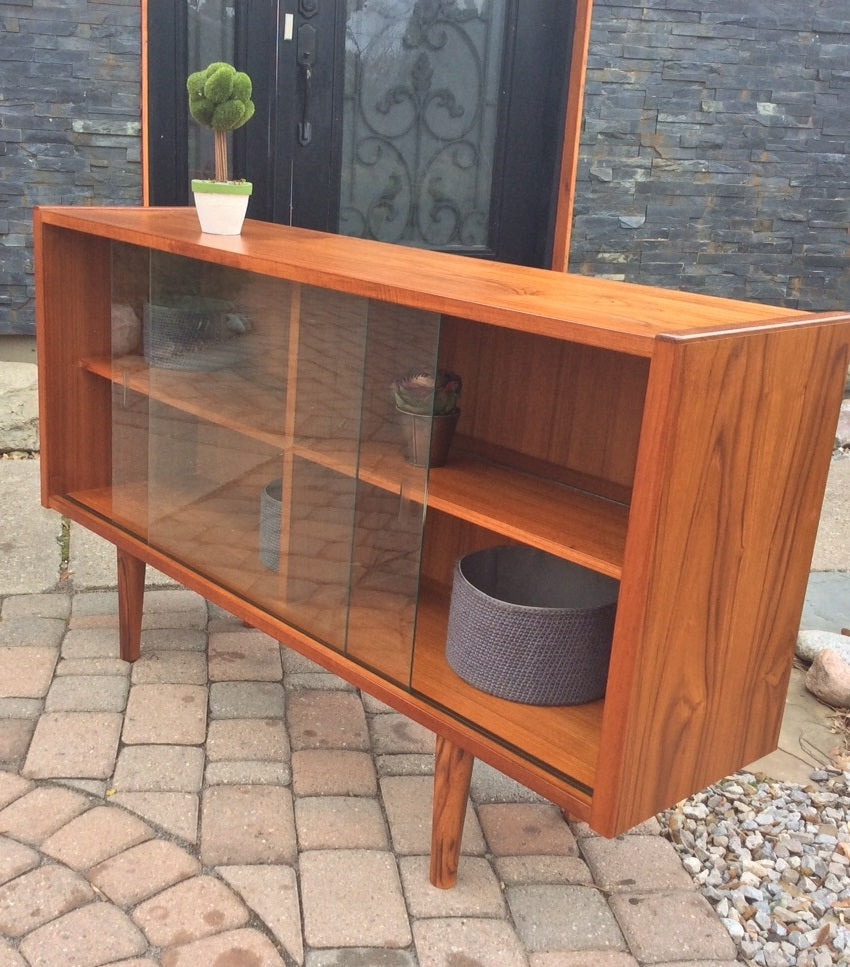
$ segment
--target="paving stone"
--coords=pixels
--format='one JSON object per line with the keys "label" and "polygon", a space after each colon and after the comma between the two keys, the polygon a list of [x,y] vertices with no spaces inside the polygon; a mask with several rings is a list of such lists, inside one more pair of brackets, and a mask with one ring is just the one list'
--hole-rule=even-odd
{"label": "paving stone", "polygon": [[193,627],[187,628],[147,628],[142,631],[140,646],[143,653],[149,651],[155,652],[168,651],[205,652],[207,647],[207,636],[204,631]]}
{"label": "paving stone", "polygon": [[421,754],[396,754],[394,755],[380,755],[375,757],[376,770],[379,776],[433,776],[434,770],[434,756]]}
{"label": "paving stone", "polygon": [[205,685],[207,681],[207,663],[205,655],[199,652],[184,650],[150,650],[142,652],[141,656],[132,666],[132,684],[145,684],[160,683]]}
{"label": "paving stone", "polygon": [[50,647],[37,647],[18,646],[0,648],[0,698],[41,698],[47,694],[58,657],[58,650]]}
{"label": "paving stone", "polygon": [[360,850],[333,850],[301,853],[300,864],[305,943],[314,947],[378,946],[391,948],[408,946],[411,941],[410,928],[394,857],[391,853]]}
{"label": "paving stone", "polygon": [[40,926],[93,900],[96,894],[82,876],[64,867],[51,864],[33,870],[0,888],[0,934],[10,938],[19,938]]}
{"label": "paving stone", "polygon": [[0,762],[7,763],[18,763],[23,760],[26,755],[36,724],[35,719],[29,718],[17,719],[0,720]]}
{"label": "paving stone", "polygon": [[4,771],[0,771],[0,810],[14,800],[22,796],[32,788],[33,784],[29,781],[14,773]]}
{"label": "paving stone", "polygon": [[45,699],[45,710],[49,712],[66,711],[90,711],[123,712],[126,706],[129,684],[127,676],[87,675],[74,676],[68,675],[54,679]]}
{"label": "paving stone", "polygon": [[335,677],[329,672],[317,663],[293,650],[282,646],[280,650],[283,670],[285,679],[291,676],[320,675]]}
{"label": "paving stone", "polygon": [[61,658],[55,670],[55,677],[64,676],[121,676],[129,680],[133,665],[119,658],[89,658],[71,659]]}
{"label": "paving stone", "polygon": [[154,791],[159,792],[199,792],[202,785],[205,758],[203,749],[196,746],[174,745],[135,745],[123,747],[119,754],[112,783],[117,790],[123,792]]}
{"label": "paving stone", "polygon": [[91,809],[71,821],[41,843],[41,851],[75,870],[86,870],[113,855],[151,838],[153,830],[135,816],[113,806],[100,806]]}
{"label": "paving stone", "polygon": [[[381,778],[380,786],[389,823],[393,845],[396,852],[403,855],[419,854],[424,855],[430,853],[433,794],[433,780],[427,777],[412,776]],[[486,851],[483,834],[470,804],[467,808],[462,841],[462,852],[471,855],[483,855]]]}
{"label": "paving stone", "polygon": [[[116,590],[108,591],[77,591],[72,597],[71,616],[72,620],[80,616],[101,615],[109,615],[115,617],[117,627],[118,603],[118,595]],[[146,596],[145,605],[149,603]]]}
{"label": "paving stone", "polygon": [[525,952],[513,928],[506,921],[493,919],[452,918],[448,919],[429,919],[416,921],[413,926],[414,939],[420,967],[444,967],[451,964],[467,964],[477,967],[527,967],[528,963]]}
{"label": "paving stone", "polygon": [[576,856],[578,851],[574,835],[559,809],[549,803],[505,803],[501,804],[484,804],[479,807],[478,814],[483,831],[491,851],[498,856],[511,855],[557,855]]}
{"label": "paving stone", "polygon": [[201,868],[196,858],[173,843],[160,839],[152,839],[130,848],[109,858],[89,871],[89,881],[115,903],[121,906],[132,906],[189,877],[197,875]]}
{"label": "paving stone", "polygon": [[640,835],[627,835],[614,839],[595,838],[582,841],[582,851],[593,875],[596,885],[608,892],[628,890],[670,890],[694,888],[693,880],[683,867],[680,859],[671,843],[659,837]]}
{"label": "paving stone", "polygon": [[208,650],[210,681],[281,681],[283,674],[280,653],[280,645],[268,636],[258,631],[248,629],[241,631],[210,634]]}
{"label": "paving stone", "polygon": [[284,686],[287,692],[310,691],[346,691],[357,695],[357,689],[342,679],[328,672],[311,674],[291,675],[284,679]]}
{"label": "paving stone", "polygon": [[327,795],[362,796],[373,796],[377,794],[377,779],[372,757],[366,752],[340,750],[310,749],[292,753],[292,772],[293,790],[296,796]]}
{"label": "paving stone", "polygon": [[515,885],[537,883],[543,884],[550,883],[558,884],[593,885],[593,878],[589,868],[582,858],[558,855],[552,856],[523,855],[521,856],[506,856],[494,858],[494,867],[500,880],[507,885]]}
{"label": "paving stone", "polygon": [[305,967],[419,967],[415,957],[410,951],[394,949],[370,948],[355,947],[335,950],[319,950],[309,951],[306,956]]}
{"label": "paving stone", "polygon": [[474,763],[470,786],[470,796],[475,803],[540,802],[545,801],[542,797],[513,779],[504,775],[486,763],[476,759]]}
{"label": "paving stone", "polygon": [[366,692],[362,692],[361,696],[366,712],[371,715],[390,714],[397,714],[393,708],[385,703]]}
{"label": "paving stone", "polygon": [[7,942],[0,938],[0,967],[29,967],[23,959]]}
{"label": "paving stone", "polygon": [[213,762],[228,760],[289,760],[289,739],[283,720],[276,718],[249,718],[247,719],[225,719],[210,722],[207,736],[206,751],[208,761]]}
{"label": "paving stone", "polygon": [[293,806],[290,790],[283,787],[253,785],[249,786],[219,786],[206,789],[203,796],[201,820],[201,860],[208,865],[241,865],[251,863],[294,863],[297,854]]}
{"label": "paving stone", "polygon": [[291,769],[288,762],[266,762],[255,760],[247,761],[227,761],[208,763],[205,772],[205,784],[210,785],[288,785],[291,781]]}
{"label": "paving stone", "polygon": [[62,657],[68,659],[119,658],[120,652],[119,633],[117,627],[113,629],[71,629],[66,633],[61,650]]}
{"label": "paving stone", "polygon": [[199,798],[198,794],[175,792],[127,792],[116,794],[112,801],[128,809],[171,834],[191,843],[197,843],[199,816]]}
{"label": "paving stone", "polygon": [[261,866],[231,866],[219,867],[217,871],[233,889],[237,891],[248,906],[265,924],[288,955],[300,964],[304,962],[304,948],[301,924],[301,912],[296,872],[289,866],[265,864]]}
{"label": "paving stone", "polygon": [[244,928],[234,931],[230,931],[189,943],[166,951],[162,958],[162,967],[198,967],[202,965],[219,965],[225,967],[286,967],[270,940],[258,931],[250,928]]}
{"label": "paving stone", "polygon": [[607,949],[612,950],[627,950],[621,931],[603,895],[596,889],[581,886],[561,885],[527,885],[507,888],[507,900],[520,937],[528,952],[559,950],[577,951]]}
{"label": "paving stone", "polygon": [[[588,951],[574,952],[556,951],[532,953],[529,959],[529,967],[640,967],[637,960],[630,954],[624,952]],[[719,965],[696,963],[690,963],[686,967],[736,967],[736,965]],[[656,965],[656,967],[672,967],[672,965]]]}
{"label": "paving stone", "polygon": [[368,750],[370,746],[368,730],[362,703],[356,693],[350,692],[308,690],[290,693],[287,704],[287,722],[293,750],[306,749],[339,749]]}
{"label": "paving stone", "polygon": [[625,893],[612,895],[609,902],[628,942],[629,948],[639,961],[658,962],[688,959],[692,960],[735,959],[736,951],[734,943],[707,900],[695,891],[679,891],[668,893]]}
{"label": "paving stone", "polygon": [[466,856],[459,865],[457,884],[451,889],[440,889],[433,886],[429,880],[430,856],[409,856],[400,858],[399,864],[403,888],[410,916],[417,918],[464,917],[505,917],[506,908],[499,882],[489,862],[483,858]]}
{"label": "paving stone", "polygon": [[23,770],[25,775],[34,778],[109,778],[113,772],[121,730],[122,716],[116,713],[100,712],[52,712],[43,714],[38,721]]}
{"label": "paving stone", "polygon": [[210,688],[210,711],[212,719],[283,718],[285,713],[285,691],[282,685],[276,682],[240,682],[214,682]]}
{"label": "paving stone", "polygon": [[69,593],[46,593],[42,594],[31,594],[11,595],[2,602],[2,618],[34,616],[44,618],[58,618],[67,619],[70,614],[72,597]]}
{"label": "paving stone", "polygon": [[249,912],[243,903],[230,888],[212,876],[201,875],[184,880],[141,903],[133,912],[133,919],[154,946],[165,947],[185,943],[245,925],[249,919]]}
{"label": "paving stone", "polygon": [[295,802],[295,818],[300,850],[341,849],[372,849],[383,850],[389,847],[387,830],[379,804],[374,798],[328,796],[299,798]]}
{"label": "paving stone", "polygon": [[54,588],[59,578],[61,519],[57,513],[39,506],[38,496],[40,460],[3,460],[3,471],[0,477],[0,506],[3,510],[4,522],[4,552],[0,557],[0,586],[5,594],[39,593]]}
{"label": "paving stone", "polygon": [[0,885],[39,865],[41,858],[39,853],[27,846],[7,837],[0,835]]}
{"label": "paving stone", "polygon": [[4,616],[0,624],[0,647],[36,647],[59,648],[63,636],[66,630],[66,622],[60,618],[39,617],[32,615],[24,617],[7,617],[4,608]]}
{"label": "paving stone", "polygon": [[143,935],[125,914],[109,903],[93,902],[46,924],[31,933],[21,941],[20,949],[25,958],[35,967],[94,967],[145,953],[148,945]]}
{"label": "paving stone", "polygon": [[204,742],[206,735],[207,690],[203,686],[181,684],[134,685],[130,691],[122,736],[124,742],[130,744],[171,744],[198,745]]}
{"label": "paving stone", "polygon": [[32,845],[37,845],[72,819],[89,808],[91,804],[89,798],[75,791],[58,786],[44,786],[33,788],[21,797],[16,799],[0,811],[0,830],[5,834]]}
{"label": "paving stone", "polygon": [[403,715],[395,713],[373,716],[369,723],[373,751],[379,754],[399,754],[416,753],[433,754],[435,743],[434,733]]}
{"label": "paving stone", "polygon": [[40,698],[0,698],[0,719],[29,718],[33,719],[40,715],[44,707],[44,701]]}
{"label": "paving stone", "polygon": [[145,612],[147,616],[160,615],[173,617],[186,614],[192,615],[200,627],[204,627],[208,617],[208,605],[205,599],[199,593],[183,588],[172,589],[150,590],[146,591],[144,600]]}

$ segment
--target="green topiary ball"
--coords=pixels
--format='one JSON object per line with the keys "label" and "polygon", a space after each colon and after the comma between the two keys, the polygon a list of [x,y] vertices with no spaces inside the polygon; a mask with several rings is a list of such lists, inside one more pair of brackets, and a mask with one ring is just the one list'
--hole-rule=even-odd
{"label": "green topiary ball", "polygon": [[204,70],[191,74],[187,80],[190,114],[199,123],[218,131],[232,131],[242,126],[254,115],[255,107],[252,98],[252,83],[250,77],[243,72],[236,71],[232,65],[215,61]]}

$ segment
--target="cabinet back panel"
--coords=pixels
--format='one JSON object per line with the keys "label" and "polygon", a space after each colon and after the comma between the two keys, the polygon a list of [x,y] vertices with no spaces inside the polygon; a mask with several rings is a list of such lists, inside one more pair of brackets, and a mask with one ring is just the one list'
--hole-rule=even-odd
{"label": "cabinet back panel", "polygon": [[526,333],[488,326],[458,318],[445,318],[443,323],[440,354],[441,365],[460,373],[464,381],[459,432],[463,445],[480,456],[628,503],[632,486],[649,369],[648,360]]}

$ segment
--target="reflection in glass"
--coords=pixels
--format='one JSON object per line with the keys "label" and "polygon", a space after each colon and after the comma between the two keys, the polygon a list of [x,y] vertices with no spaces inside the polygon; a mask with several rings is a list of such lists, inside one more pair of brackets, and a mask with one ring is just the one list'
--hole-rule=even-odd
{"label": "reflection in glass", "polygon": [[496,134],[505,3],[488,0],[348,0],[346,51],[340,233],[426,247],[482,249],[487,245],[493,157]]}

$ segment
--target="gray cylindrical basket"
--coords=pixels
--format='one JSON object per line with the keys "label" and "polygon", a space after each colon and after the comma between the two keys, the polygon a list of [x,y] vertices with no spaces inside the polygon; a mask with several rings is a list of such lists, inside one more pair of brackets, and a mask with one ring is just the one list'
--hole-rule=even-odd
{"label": "gray cylindrical basket", "polygon": [[144,305],[143,342],[145,359],[151,365],[159,368],[188,371],[209,371],[224,368],[234,363],[236,356],[231,332],[227,330],[225,312],[227,304],[219,300],[199,299],[177,307],[148,303]]}
{"label": "gray cylindrical basket", "polygon": [[282,492],[282,479],[278,478],[267,484],[263,489],[260,502],[259,547],[259,557],[264,566],[276,573],[279,569],[279,560],[281,536]]}
{"label": "gray cylindrical basket", "polygon": [[600,698],[605,692],[619,585],[617,581],[530,547],[505,545],[471,553],[456,562],[449,617],[446,656],[450,665],[461,678],[485,692],[514,701],[538,705],[575,705]]}

